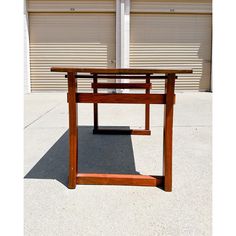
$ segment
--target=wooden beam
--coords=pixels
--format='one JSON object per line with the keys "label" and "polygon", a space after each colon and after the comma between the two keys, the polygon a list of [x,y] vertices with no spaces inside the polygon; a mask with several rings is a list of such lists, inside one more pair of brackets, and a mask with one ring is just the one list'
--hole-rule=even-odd
{"label": "wooden beam", "polygon": [[139,175],[119,174],[107,174],[87,173],[81,173],[77,174],[77,184],[99,185],[119,185],[140,186],[161,186],[163,183],[163,176],[159,176]]}
{"label": "wooden beam", "polygon": [[167,96],[166,99],[166,103],[164,111],[164,119],[163,140],[163,165],[164,185],[164,190],[170,192],[172,191],[172,154],[173,124],[173,117],[174,107],[175,97],[174,92],[175,84],[175,80],[173,79],[175,75],[174,74],[170,74],[167,76],[171,79],[166,79],[165,84],[165,91]]}
{"label": "wooden beam", "polygon": [[79,103],[118,103],[139,104],[165,104],[166,100],[166,95],[164,94],[119,94],[99,93],[94,94],[92,93],[76,93],[76,102]]}
{"label": "wooden beam", "polygon": [[[122,75],[116,74],[112,75],[106,74],[98,74],[97,77],[99,79],[135,79],[135,80],[139,79],[143,80],[146,79],[146,76],[142,75]],[[86,74],[78,74],[77,73],[76,78],[93,78],[93,74],[89,75],[91,74],[84,75]],[[152,79],[167,79],[167,76],[163,76],[153,75],[149,77]]]}
{"label": "wooden beam", "polygon": [[[145,129],[148,130],[150,129],[150,104],[145,104]],[[149,74],[145,75],[147,76],[146,81],[147,84],[150,83],[150,76]],[[145,93],[148,94],[150,94],[150,88],[146,88],[146,89]]]}
{"label": "wooden beam", "polygon": [[80,72],[82,73],[101,74],[155,74],[153,73],[160,74],[179,74],[193,73],[191,69],[144,69],[138,68],[140,69],[128,68],[85,68],[67,67],[52,67],[51,70],[53,72],[71,72],[76,73]]}
{"label": "wooden beam", "polygon": [[[147,78],[146,76],[142,75],[128,75],[112,74],[114,75],[106,74],[97,74],[97,78],[100,79],[137,79],[135,80],[139,79],[143,80]],[[93,74],[76,74],[76,78],[80,79],[85,78],[92,78],[95,73]],[[158,75],[150,75],[149,79],[167,79],[167,77],[165,74],[164,76]],[[177,75],[175,78],[176,79],[178,79]],[[67,78],[67,75],[65,75],[65,78]]]}
{"label": "wooden beam", "polygon": [[113,135],[111,134],[127,135],[149,135],[151,134],[151,130],[132,129],[126,130],[119,129],[105,128],[107,129],[103,128],[93,129],[93,134],[109,134]]}
{"label": "wooden beam", "polygon": [[[98,104],[96,103],[93,104],[94,110],[94,129],[97,129],[98,127]],[[95,74],[93,74],[93,84],[97,84],[97,75]],[[93,93],[97,93],[97,88],[93,88]]]}
{"label": "wooden beam", "polygon": [[[147,78],[146,76],[142,75],[124,75],[116,74],[112,75],[106,74],[98,74],[97,77],[99,79],[121,79],[119,78],[124,79],[142,79],[142,80]],[[76,78],[93,78],[93,74],[78,74],[77,73]],[[154,75],[150,75],[149,79],[167,79],[167,76]],[[65,75],[65,78],[67,78],[67,75]],[[177,79],[177,75],[175,78]]]}
{"label": "wooden beam", "polygon": [[152,85],[151,83],[99,83],[95,84],[97,83],[92,83],[92,88],[114,88],[119,89],[117,88],[124,89],[151,89]]}
{"label": "wooden beam", "polygon": [[77,112],[76,95],[76,91],[77,85],[75,75],[75,73],[69,71],[68,76],[68,90],[69,120],[69,175],[68,188],[73,189],[76,187],[76,176],[78,172],[78,140],[77,119]]}

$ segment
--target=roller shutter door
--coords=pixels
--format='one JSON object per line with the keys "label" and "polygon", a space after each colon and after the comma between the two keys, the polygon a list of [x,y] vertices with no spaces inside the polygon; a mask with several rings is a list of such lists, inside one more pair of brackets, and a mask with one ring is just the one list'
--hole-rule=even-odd
{"label": "roller shutter door", "polygon": [[[130,67],[141,68],[193,68],[193,74],[179,75],[179,78],[176,83],[176,89],[183,91],[189,90],[193,91],[208,91],[210,88],[211,66],[211,15],[203,14],[167,14],[150,13],[146,14],[140,13],[133,13],[131,16],[131,33],[130,56]],[[157,81],[153,86],[153,90],[163,90],[163,81]]]}
{"label": "roller shutter door", "polygon": [[[30,58],[31,80],[31,88],[33,92],[48,91],[67,91],[67,80],[62,78],[62,74],[50,72],[50,66],[57,66],[90,67],[114,67],[115,53],[115,17],[114,13],[30,13]],[[80,79],[78,86],[80,91],[90,91],[90,83],[86,80]]]}

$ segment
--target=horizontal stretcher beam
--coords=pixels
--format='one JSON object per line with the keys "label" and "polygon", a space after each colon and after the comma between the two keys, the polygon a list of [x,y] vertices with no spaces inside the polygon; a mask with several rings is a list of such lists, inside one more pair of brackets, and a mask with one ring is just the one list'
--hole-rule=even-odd
{"label": "horizontal stretcher beam", "polygon": [[[76,74],[75,77],[80,79],[81,78],[89,78],[93,79],[94,77],[98,79],[148,79],[146,78],[155,79],[165,79],[169,78],[167,76],[149,75],[148,76],[142,75],[111,75],[103,74],[105,75],[100,74],[95,76],[95,75]],[[65,75],[65,78],[67,78],[67,75]],[[175,78],[177,79],[177,75]]]}
{"label": "horizontal stretcher beam", "polygon": [[165,104],[166,102],[166,95],[164,94],[119,94],[99,93],[76,93],[76,102],[79,103],[118,103],[139,104]]}
{"label": "horizontal stretcher beam", "polygon": [[162,176],[158,176],[140,175],[120,174],[107,174],[87,173],[79,173],[76,178],[76,182],[77,184],[96,185],[118,185],[139,186],[162,186],[164,177]]}
{"label": "horizontal stretcher beam", "polygon": [[128,135],[149,135],[151,134],[151,130],[142,129],[144,130],[138,129],[131,129],[129,130],[119,129],[103,128],[93,129],[93,134],[107,134],[111,135],[111,134]]}
{"label": "horizontal stretcher beam", "polygon": [[152,85],[151,83],[92,83],[92,88],[114,88],[118,89],[116,88],[125,89],[151,89]]}

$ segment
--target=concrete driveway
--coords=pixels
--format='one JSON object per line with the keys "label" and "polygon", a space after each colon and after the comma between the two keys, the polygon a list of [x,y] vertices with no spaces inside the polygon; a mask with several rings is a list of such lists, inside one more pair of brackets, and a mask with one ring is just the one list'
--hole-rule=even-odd
{"label": "concrete driveway", "polygon": [[[173,192],[168,193],[158,188],[148,187],[108,186],[77,186],[75,190],[70,190],[66,187],[67,183],[68,163],[68,112],[65,93],[25,94],[25,203],[25,236],[94,236],[98,235],[113,236],[146,236],[163,235],[168,236],[211,235],[211,222],[212,200],[211,195],[212,173],[211,166],[212,162],[211,149],[211,93],[178,93],[176,99],[174,122],[173,176]],[[93,117],[91,104],[79,104],[79,169],[84,172],[128,173],[162,175],[162,142],[163,106],[151,105],[151,122],[152,136],[92,135],[92,129]],[[142,127],[144,123],[144,105],[99,105],[99,123],[104,126],[111,126]]]}

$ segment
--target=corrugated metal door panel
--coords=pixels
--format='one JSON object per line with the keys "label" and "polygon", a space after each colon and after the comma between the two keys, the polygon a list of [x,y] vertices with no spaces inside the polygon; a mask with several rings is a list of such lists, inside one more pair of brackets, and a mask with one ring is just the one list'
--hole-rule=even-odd
{"label": "corrugated metal door panel", "polygon": [[[77,13],[73,14],[67,13],[30,13],[30,58],[31,80],[32,92],[41,91],[67,91],[67,81],[63,78],[61,73],[50,72],[50,67],[55,66],[93,67],[114,67],[114,65],[110,62],[115,59],[115,17],[113,13],[87,13],[81,14]],[[78,91],[91,91],[89,82],[85,79],[78,79]]]}
{"label": "corrugated metal door panel", "polygon": [[[211,44],[211,15],[183,15],[179,14],[175,15],[171,14],[131,14],[131,33],[130,56],[130,67],[143,68],[193,68],[193,74],[185,75],[178,75],[179,78],[176,83],[176,90],[187,90],[206,91],[210,88]],[[153,85],[153,90],[163,90],[164,86],[164,81],[156,81]]]}
{"label": "corrugated metal door panel", "polygon": [[29,67],[28,69],[29,61],[29,43],[28,28],[26,16],[24,16],[24,93],[28,93],[29,91]]}
{"label": "corrugated metal door panel", "polygon": [[31,12],[43,12],[64,11],[72,11],[70,10],[79,11],[97,11],[95,12],[102,11],[115,11],[115,0],[64,0],[29,0],[28,3],[28,11]]}
{"label": "corrugated metal door panel", "polygon": [[176,12],[201,13],[211,13],[212,11],[212,1],[210,0],[170,0],[172,1],[160,0],[132,0],[131,3],[131,12]]}

